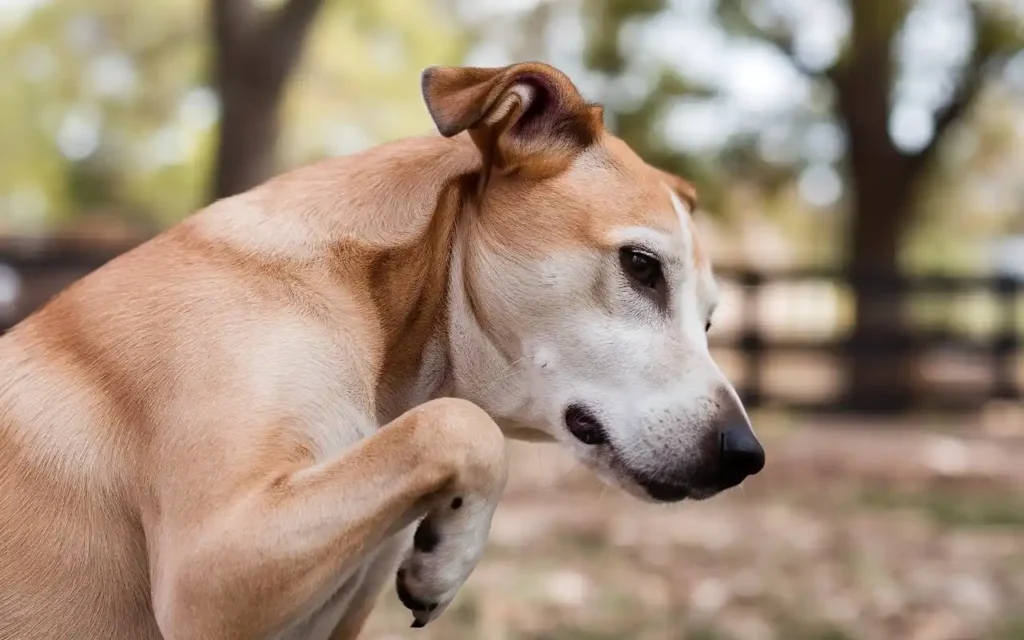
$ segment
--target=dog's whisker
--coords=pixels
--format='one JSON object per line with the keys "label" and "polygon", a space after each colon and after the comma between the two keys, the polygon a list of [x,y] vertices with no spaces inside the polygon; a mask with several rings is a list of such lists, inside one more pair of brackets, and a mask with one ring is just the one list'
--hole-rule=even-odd
{"label": "dog's whisker", "polygon": [[525,355],[507,364],[502,370],[498,372],[497,376],[499,378],[514,368],[514,367],[525,359]]}
{"label": "dog's whisker", "polygon": [[572,465],[569,466],[549,479],[549,487],[554,488],[567,478],[580,467],[583,467],[578,462],[574,460]]}
{"label": "dog's whisker", "polygon": [[515,373],[514,367],[526,358],[522,357],[510,363],[492,380],[483,387],[479,392],[481,393],[485,393],[491,390],[500,383],[514,375]]}

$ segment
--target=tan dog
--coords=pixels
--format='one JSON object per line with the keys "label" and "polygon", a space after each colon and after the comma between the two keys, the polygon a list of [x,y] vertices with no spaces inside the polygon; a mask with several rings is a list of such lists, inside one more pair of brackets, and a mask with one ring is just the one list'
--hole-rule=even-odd
{"label": "tan dog", "polygon": [[688,184],[649,166],[602,128],[601,108],[586,104],[563,73],[534,62],[499,69],[433,68],[422,75],[425,101],[443,137],[404,140],[297,170],[208,208],[80,281],[0,340],[0,639],[352,638],[357,635],[385,582],[398,571],[397,589],[420,627],[443,611],[479,560],[507,476],[503,435],[559,440],[604,477],[638,496],[661,501],[708,497],[761,470],[765,456],[732,389],[708,354],[705,332],[716,300],[711,271],[689,218],[694,193]]}

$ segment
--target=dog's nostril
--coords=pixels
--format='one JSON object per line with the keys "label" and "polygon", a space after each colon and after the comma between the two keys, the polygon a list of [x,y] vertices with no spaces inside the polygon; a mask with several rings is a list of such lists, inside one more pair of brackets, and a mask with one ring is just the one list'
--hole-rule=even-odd
{"label": "dog's nostril", "polygon": [[573,404],[566,409],[565,416],[565,422],[571,434],[585,444],[594,446],[608,443],[607,434],[599,420],[581,405]]}
{"label": "dog's nostril", "polygon": [[744,423],[729,426],[721,434],[721,457],[722,467],[726,474],[737,477],[739,481],[747,476],[756,474],[762,470],[765,464],[765,451],[748,425]]}

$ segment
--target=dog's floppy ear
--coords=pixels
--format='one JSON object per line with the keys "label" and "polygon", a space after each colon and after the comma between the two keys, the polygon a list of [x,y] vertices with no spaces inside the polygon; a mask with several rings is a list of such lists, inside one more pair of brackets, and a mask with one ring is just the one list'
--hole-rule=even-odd
{"label": "dog's floppy ear", "polygon": [[551,66],[541,63],[520,63],[500,68],[459,67],[430,67],[423,72],[421,81],[423,96],[432,119],[442,135],[450,137],[467,130],[483,154],[486,170],[513,171],[534,175],[557,172],[582,150],[595,141],[602,127],[601,107],[586,103],[567,76]]}
{"label": "dog's floppy ear", "polygon": [[691,213],[697,209],[698,203],[698,197],[696,189],[690,182],[675,174],[656,168],[656,170],[667,185],[686,206]]}

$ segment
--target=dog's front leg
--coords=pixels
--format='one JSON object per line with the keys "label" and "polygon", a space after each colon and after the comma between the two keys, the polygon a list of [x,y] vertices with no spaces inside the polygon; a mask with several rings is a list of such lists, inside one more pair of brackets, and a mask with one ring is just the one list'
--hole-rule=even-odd
{"label": "dog's front leg", "polygon": [[456,491],[447,491],[417,527],[412,547],[396,573],[396,586],[398,597],[414,614],[413,627],[421,627],[442,614],[477,564],[485,548],[492,518],[500,496],[483,492]]}
{"label": "dog's front leg", "polygon": [[430,546],[421,539],[402,574],[408,578],[403,591],[421,623],[442,611],[479,557],[495,507],[504,488],[507,475],[504,438],[492,420],[474,404],[454,399],[439,399],[411,410],[334,460],[286,473],[246,494],[216,518],[193,527],[173,526],[158,535],[152,573],[154,608],[162,634],[169,640],[263,637],[284,631],[313,612],[374,547],[387,537],[426,515],[440,537]]}

